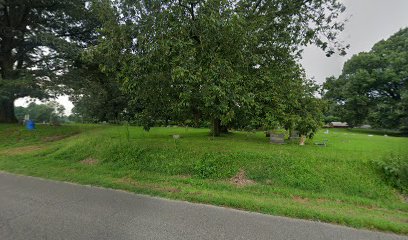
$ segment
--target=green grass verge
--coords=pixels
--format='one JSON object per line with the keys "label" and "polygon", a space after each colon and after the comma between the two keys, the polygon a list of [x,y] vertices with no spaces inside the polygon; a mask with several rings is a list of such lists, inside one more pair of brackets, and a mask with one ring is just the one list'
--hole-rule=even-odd
{"label": "green grass verge", "polygon": [[[408,156],[408,138],[387,137],[343,130],[330,130],[330,134],[318,133],[314,141],[328,140],[328,147],[316,147],[311,140],[303,147],[296,144],[271,145],[262,133],[250,133],[236,132],[217,138],[210,137],[207,129],[165,128],[154,128],[148,133],[137,127],[80,125],[69,125],[58,127],[39,126],[37,130],[30,132],[20,126],[8,125],[0,125],[0,170],[53,179],[121,189],[139,193],[224,206],[278,215],[317,220],[356,227],[408,234],[408,205],[400,194],[384,178],[375,163],[393,155]],[[244,170],[248,179],[252,180],[252,184],[237,186],[230,181],[240,170]],[[171,134],[180,134],[182,139],[174,140]]]}

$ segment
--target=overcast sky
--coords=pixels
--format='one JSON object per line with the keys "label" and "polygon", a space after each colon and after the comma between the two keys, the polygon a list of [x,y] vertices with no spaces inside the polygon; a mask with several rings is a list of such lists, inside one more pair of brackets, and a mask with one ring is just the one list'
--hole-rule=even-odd
{"label": "overcast sky", "polygon": [[[318,83],[323,83],[328,76],[338,76],[341,72],[344,62],[354,54],[364,51],[369,51],[374,44],[382,39],[386,39],[396,32],[400,29],[408,26],[408,0],[342,0],[347,8],[344,17],[349,19],[343,32],[339,38],[346,43],[351,45],[347,55],[343,57],[336,55],[329,58],[325,56],[324,52],[317,48],[312,46],[306,48],[301,62],[306,71],[307,76],[315,79]],[[73,106],[69,101],[67,96],[59,97],[58,101],[66,107],[66,114],[70,114]],[[22,99],[16,101],[17,106],[26,105],[26,100]]]}
{"label": "overcast sky", "polygon": [[312,46],[306,48],[301,62],[306,71],[308,78],[314,77],[316,81],[320,83],[324,82],[326,78],[333,75],[338,76],[341,72],[344,62],[355,54],[364,51],[369,51],[374,44],[382,39],[386,39],[402,28],[408,27],[408,0],[342,0],[347,7],[344,17],[349,19],[342,34],[339,39],[351,45],[347,55],[343,57],[335,55],[329,58],[325,56],[324,52],[317,48]]}

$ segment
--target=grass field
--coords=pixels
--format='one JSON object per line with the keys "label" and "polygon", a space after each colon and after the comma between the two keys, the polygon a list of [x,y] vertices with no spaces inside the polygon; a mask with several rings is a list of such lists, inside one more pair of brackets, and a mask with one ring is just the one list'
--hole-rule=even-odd
{"label": "grass field", "polygon": [[[270,145],[262,132],[255,133],[235,132],[219,138],[211,138],[208,129],[174,128],[154,128],[148,133],[137,127],[90,125],[69,125],[57,127],[38,126],[35,131],[29,132],[20,126],[12,125],[0,125],[0,170],[16,173],[72,182],[122,189],[135,192],[177,199],[206,203],[271,214],[324,221],[360,228],[366,228],[408,234],[408,204],[400,192],[391,186],[375,163],[398,156],[408,162],[408,138],[389,137],[348,130],[330,130],[329,134],[319,132],[313,141],[309,140],[305,147],[296,144]],[[328,138],[328,147],[320,147],[312,144]],[[172,139],[172,134],[178,134],[182,137],[177,140]]]}

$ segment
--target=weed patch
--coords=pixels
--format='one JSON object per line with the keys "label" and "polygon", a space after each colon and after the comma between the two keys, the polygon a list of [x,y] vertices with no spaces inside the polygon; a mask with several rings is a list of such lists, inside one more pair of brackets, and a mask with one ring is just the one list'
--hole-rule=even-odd
{"label": "weed patch", "polygon": [[404,156],[400,155],[392,154],[385,157],[379,161],[375,161],[375,163],[386,180],[390,184],[405,194],[408,194],[408,155]]}

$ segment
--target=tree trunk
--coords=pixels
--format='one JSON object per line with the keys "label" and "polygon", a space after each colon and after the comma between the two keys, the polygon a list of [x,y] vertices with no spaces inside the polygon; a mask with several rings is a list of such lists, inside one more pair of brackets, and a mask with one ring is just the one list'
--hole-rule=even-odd
{"label": "tree trunk", "polygon": [[212,134],[217,137],[220,136],[221,130],[221,120],[219,119],[213,119]]}
{"label": "tree trunk", "polygon": [[15,116],[14,109],[14,100],[6,99],[4,100],[0,100],[0,123],[17,123],[17,120]]}
{"label": "tree trunk", "polygon": [[224,125],[221,124],[221,120],[216,118],[217,119],[213,119],[213,123],[212,130],[213,135],[218,137],[219,135],[220,137],[221,133],[228,133],[228,127]]}
{"label": "tree trunk", "polygon": [[193,114],[194,116],[194,123],[196,128],[199,128],[200,127],[200,123],[201,115],[199,112],[197,112]]}

